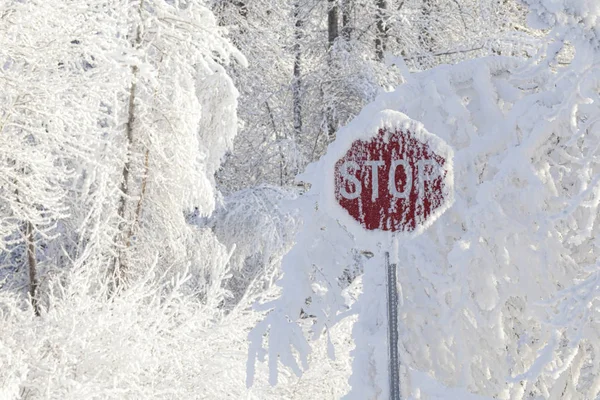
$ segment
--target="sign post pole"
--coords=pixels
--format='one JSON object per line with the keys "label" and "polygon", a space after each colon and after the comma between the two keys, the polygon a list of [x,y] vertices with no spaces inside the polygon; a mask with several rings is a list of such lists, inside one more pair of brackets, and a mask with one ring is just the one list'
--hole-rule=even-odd
{"label": "sign post pole", "polygon": [[389,374],[390,400],[401,400],[400,393],[399,361],[398,348],[398,295],[397,288],[396,265],[390,263],[390,259],[389,252],[385,252],[386,275],[388,320]]}
{"label": "sign post pole", "polygon": [[[384,247],[388,327],[389,393],[390,400],[401,400],[400,364],[399,355],[398,308],[401,300],[397,280],[397,237],[412,238],[422,233],[453,204],[453,151],[442,139],[428,132],[423,125],[401,113],[384,109],[371,125],[358,125],[360,129],[348,131],[343,140],[329,149],[326,158],[325,170],[329,178],[326,194],[323,198],[324,203],[332,205],[329,210],[334,217],[359,239],[367,236],[381,244],[391,238],[393,246]],[[390,263],[390,249],[393,251],[394,263]],[[329,189],[331,182],[334,186],[333,194]],[[411,392],[408,386],[404,393]]]}

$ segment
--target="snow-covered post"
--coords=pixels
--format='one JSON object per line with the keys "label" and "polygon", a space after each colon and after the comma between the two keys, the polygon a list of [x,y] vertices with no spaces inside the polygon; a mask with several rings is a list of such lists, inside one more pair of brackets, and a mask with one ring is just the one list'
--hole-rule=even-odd
{"label": "snow-covered post", "polygon": [[[362,298],[369,298],[368,304],[379,305],[377,309],[367,312],[361,309],[354,337],[371,336],[364,345],[356,342],[354,377],[374,377],[374,381],[351,386],[361,388],[371,393],[350,393],[349,398],[371,398],[378,393],[385,392],[381,372],[385,367],[380,355],[386,353],[381,337],[382,316],[387,314],[388,339],[387,345],[390,400],[400,400],[399,366],[397,340],[397,284],[395,270],[398,260],[398,242],[420,234],[452,204],[453,192],[452,150],[440,139],[426,131],[422,125],[399,112],[384,110],[347,132],[340,139],[340,145],[330,147],[324,159],[325,185],[332,182],[335,187],[323,190],[325,197],[321,203],[327,208],[326,212],[333,216],[352,233],[358,244],[371,243],[371,249],[377,249],[374,265],[365,272]],[[387,289],[387,311],[384,303],[381,288],[384,282]],[[366,351],[368,360],[358,354]],[[368,371],[362,370],[368,365]]]}

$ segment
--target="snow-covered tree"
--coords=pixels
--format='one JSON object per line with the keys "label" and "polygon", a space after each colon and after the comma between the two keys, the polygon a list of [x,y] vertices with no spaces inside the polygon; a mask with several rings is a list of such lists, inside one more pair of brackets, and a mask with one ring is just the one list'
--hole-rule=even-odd
{"label": "snow-covered tree", "polygon": [[[384,110],[399,110],[451,144],[455,151],[455,205],[423,235],[391,247],[398,264],[402,298],[399,311],[403,395],[421,398],[443,395],[469,399],[470,393],[502,399],[565,398],[594,398],[598,396],[595,306],[597,282],[595,251],[597,200],[597,173],[595,163],[598,86],[596,77],[598,46],[597,20],[600,10],[594,2],[581,0],[558,6],[555,2],[528,1],[530,29],[550,29],[539,51],[530,59],[497,57],[483,58],[405,75],[406,83],[367,106],[339,135],[363,129]],[[251,334],[251,357],[261,355],[264,332],[269,332],[267,350],[274,383],[276,379],[277,359],[300,374],[298,358],[305,364],[310,347],[304,338],[306,328],[317,335],[353,310],[360,315],[352,333],[356,346],[348,399],[387,397],[387,362],[381,252],[387,244],[369,241],[367,236],[350,237],[329,214],[328,194],[333,188],[322,172],[333,165],[326,157],[310,167],[302,178],[313,186],[302,201],[305,221],[293,251],[284,260],[281,298],[264,306],[271,311]],[[366,248],[376,256],[366,263],[360,282],[362,293],[355,302],[345,302],[340,278],[349,247]],[[305,314],[315,316],[315,324],[308,328],[300,316]],[[318,251],[329,241],[328,252]]]}
{"label": "snow-covered tree", "polygon": [[[222,66],[233,53],[242,64],[246,61],[222,36],[213,13],[203,5],[143,0],[138,2],[112,1],[101,5],[82,0],[76,4],[53,6],[36,2],[9,2],[3,6],[3,69],[3,145],[0,150],[3,160],[3,237],[12,238],[2,258],[19,262],[15,252],[21,252],[31,267],[33,288],[35,263],[52,267],[83,266],[102,275],[112,274],[117,284],[141,276],[156,262],[161,273],[192,268],[200,286],[213,263],[209,255],[217,241],[208,230],[203,233],[186,221],[186,215],[194,211],[207,216],[216,206],[214,175],[226,150],[230,149],[237,128],[236,109],[237,92]],[[47,29],[54,29],[53,37],[42,34]]]}
{"label": "snow-covered tree", "polygon": [[[112,55],[118,52],[120,44],[115,36],[114,18],[102,7],[93,7],[81,2],[89,17],[87,23],[78,17],[81,9],[63,4],[52,5],[47,2],[35,2],[7,1],[0,6],[0,29],[2,76],[0,80],[2,101],[0,111],[2,115],[0,153],[2,173],[0,188],[0,233],[1,270],[8,270],[8,275],[0,273],[20,286],[22,274],[12,274],[25,265],[29,271],[29,291],[36,310],[39,314],[37,286],[43,283],[46,270],[54,269],[60,264],[71,264],[70,256],[76,254],[86,235],[86,228],[73,223],[75,214],[84,213],[86,184],[82,182],[100,166],[101,160],[97,153],[106,127],[108,104],[120,88],[120,81],[125,75],[124,70],[113,63]],[[76,230],[81,228],[84,233],[79,236]],[[115,8],[117,15],[123,10]]]}
{"label": "snow-covered tree", "polygon": [[226,302],[226,308],[231,308],[261,296],[271,288],[280,275],[280,266],[283,255],[287,253],[293,244],[295,234],[298,228],[298,216],[294,209],[286,207],[297,195],[280,187],[263,185],[257,187],[240,190],[225,197],[223,205],[204,223],[212,228],[221,243],[233,250],[229,262],[231,269],[231,277],[227,280],[226,287],[231,296]]}
{"label": "snow-covered tree", "polygon": [[491,54],[526,56],[535,52],[535,41],[529,29],[524,26],[524,12],[515,1],[467,0],[436,2],[425,0],[384,0],[380,1],[344,0],[252,1],[214,0],[214,8],[223,26],[227,27],[234,43],[249,59],[250,68],[241,70],[234,65],[229,70],[241,92],[240,118],[243,124],[233,150],[219,174],[219,182],[226,192],[263,183],[291,185],[295,176],[306,164],[319,158],[340,127],[345,125],[382,91],[389,90],[402,82],[401,73],[402,66],[389,68],[389,55],[402,56],[409,69],[414,71]]}
{"label": "snow-covered tree", "polygon": [[532,132],[520,137],[522,160],[528,162],[530,172],[536,174],[528,179],[539,188],[536,198],[540,208],[536,235],[542,243],[536,249],[539,254],[548,254],[540,267],[562,270],[569,279],[559,280],[555,285],[556,291],[539,304],[537,315],[542,321],[538,332],[524,332],[530,339],[544,343],[544,348],[535,355],[535,362],[523,362],[521,369],[513,373],[513,380],[522,382],[526,389],[546,398],[596,398],[600,392],[600,381],[598,377],[598,326],[596,306],[597,300],[597,210],[599,202],[597,153],[598,145],[599,94],[598,73],[600,42],[598,23],[600,16],[600,5],[595,1],[579,0],[555,3],[534,0],[525,2],[530,10],[528,21],[532,27],[548,30],[544,44],[531,67],[520,74],[525,77],[539,76],[537,94],[523,98],[519,119],[515,119],[517,132]]}
{"label": "snow-covered tree", "polygon": [[242,64],[246,61],[231,45],[222,38],[214,16],[209,9],[194,3],[170,4],[166,2],[145,0],[131,7],[127,20],[131,45],[126,54],[130,71],[122,97],[125,102],[122,114],[116,114],[115,129],[123,128],[122,139],[113,150],[121,153],[122,171],[119,178],[121,194],[116,205],[119,221],[118,245],[119,249],[114,272],[118,280],[136,274],[136,269],[144,270],[156,258],[162,271],[179,269],[189,264],[199,277],[212,263],[202,243],[205,235],[200,233],[186,221],[186,214],[195,211],[203,215],[211,214],[215,206],[214,174],[220,165],[222,155],[230,148],[237,129],[236,108],[237,91],[219,62],[227,63],[233,53]]}

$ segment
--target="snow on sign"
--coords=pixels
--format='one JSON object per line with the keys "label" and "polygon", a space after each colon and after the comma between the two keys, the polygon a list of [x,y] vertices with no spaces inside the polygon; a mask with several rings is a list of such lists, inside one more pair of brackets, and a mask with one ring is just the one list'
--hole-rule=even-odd
{"label": "snow on sign", "polygon": [[[442,139],[426,131],[422,124],[397,111],[385,110],[375,112],[367,106],[352,122],[338,132],[336,140],[329,145],[326,155],[320,162],[311,166],[306,174],[314,179],[310,183],[320,183],[321,202],[330,215],[346,227],[361,246],[381,249],[374,254],[374,261],[385,265],[386,299],[387,307],[389,400],[401,400],[400,363],[398,352],[398,318],[399,300],[397,270],[399,241],[401,237],[410,238],[421,233],[449,208],[453,201],[453,151]],[[363,279],[363,295],[372,290],[377,299],[383,278],[375,272],[366,270]],[[366,331],[372,332],[373,324],[367,315],[358,319]],[[370,350],[368,357],[379,352]]]}
{"label": "snow on sign", "polygon": [[432,223],[448,206],[451,201],[452,176],[451,157],[444,142],[436,136],[426,132],[419,123],[409,125],[380,127],[376,134],[367,139],[355,140],[342,158],[337,161],[334,168],[335,198],[338,204],[365,229],[373,230],[412,233],[416,230]]}

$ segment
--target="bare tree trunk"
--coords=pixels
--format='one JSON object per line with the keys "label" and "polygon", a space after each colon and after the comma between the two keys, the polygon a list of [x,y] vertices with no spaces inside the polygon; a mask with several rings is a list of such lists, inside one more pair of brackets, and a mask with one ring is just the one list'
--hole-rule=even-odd
{"label": "bare tree trunk", "polygon": [[[30,220],[25,221],[25,232],[24,236],[26,248],[27,261],[29,277],[29,293],[33,309],[36,316],[40,316],[40,309],[38,299],[38,290],[39,282],[37,274],[37,262],[35,249],[34,232],[34,227]],[[15,189],[16,203],[22,204],[19,195],[19,190]]]}
{"label": "bare tree trunk", "polygon": [[387,4],[386,0],[376,0],[377,13],[376,14],[376,27],[375,50],[377,60],[381,61],[384,59],[384,55],[388,38],[388,29],[386,25],[387,8]]}
{"label": "bare tree trunk", "polygon": [[423,25],[419,34],[418,40],[420,45],[424,49],[430,54],[432,54],[434,50],[435,44],[434,38],[429,30],[430,24],[435,6],[434,1],[430,0],[423,0],[421,10]]}
{"label": "bare tree trunk", "polygon": [[287,171],[285,159],[285,155],[283,151],[283,147],[281,143],[282,140],[288,138],[285,136],[280,134],[275,122],[271,108],[268,101],[265,101],[266,108],[269,115],[272,126],[273,131],[275,132],[275,136],[279,144],[279,185],[284,186],[287,176]]}
{"label": "bare tree trunk", "polygon": [[293,97],[293,117],[294,133],[296,137],[300,137],[302,130],[302,119],[301,96],[301,89],[302,81],[301,70],[302,52],[301,48],[302,30],[303,22],[300,13],[300,8],[299,1],[296,1],[294,5],[294,17],[295,21],[294,40],[295,38],[294,51],[295,55],[293,69],[292,95]]}
{"label": "bare tree trunk", "polygon": [[328,50],[331,50],[335,42],[339,35],[339,16],[338,18],[339,8],[336,0],[328,0]]}
{"label": "bare tree trunk", "polygon": [[[129,93],[128,118],[125,129],[127,144],[126,160],[123,166],[121,183],[120,188],[121,195],[120,196],[118,209],[119,225],[119,236],[125,232],[127,224],[127,219],[126,212],[130,195],[130,175],[132,159],[131,155],[134,140],[133,129],[135,121],[136,82],[138,73],[138,66],[132,66],[132,81]],[[118,241],[125,247],[118,249],[118,256],[115,261],[115,265],[113,273],[116,288],[120,287],[124,280],[124,276],[127,272],[128,267],[126,259],[126,254],[129,246],[122,239]]]}
{"label": "bare tree trunk", "polygon": [[342,7],[342,25],[341,36],[345,41],[349,41],[351,37],[350,17],[351,9],[352,9],[351,4],[352,0],[343,0]]}
{"label": "bare tree trunk", "polygon": [[141,217],[142,204],[144,199],[147,188],[148,175],[149,171],[149,150],[147,149],[145,153],[144,160],[144,173],[142,178],[140,195],[138,199],[137,205],[135,211],[134,218],[129,230],[126,241],[125,248],[129,248],[131,244],[131,239],[134,234]]}
{"label": "bare tree trunk", "polygon": [[[333,56],[332,51],[335,42],[339,36],[339,13],[338,0],[328,0],[328,47],[329,55],[328,59],[330,71],[330,74],[334,74]],[[326,114],[327,130],[330,140],[334,137],[337,126],[337,121],[335,117],[335,113],[333,108],[330,104],[326,106]]]}
{"label": "bare tree trunk", "polygon": [[[127,211],[131,195],[131,178],[132,156],[134,141],[134,125],[136,121],[136,95],[137,81],[139,69],[137,65],[133,65],[131,68],[132,81],[129,89],[128,110],[128,118],[125,127],[126,145],[127,149],[126,154],[126,159],[123,166],[120,189],[121,194],[119,200],[117,212],[119,218],[118,237],[117,242],[121,247],[117,250],[118,254],[115,260],[112,273],[114,281],[115,289],[117,289],[123,285],[129,266],[127,260],[127,251],[130,246],[130,242],[127,234],[125,233],[127,229]],[[136,36],[131,47],[138,48],[141,43],[142,12],[144,5],[144,0],[141,0],[138,11],[140,20],[136,29]]]}
{"label": "bare tree trunk", "polygon": [[25,239],[27,247],[27,253],[29,276],[29,292],[33,308],[36,316],[40,316],[40,311],[38,299],[38,288],[37,265],[35,250],[34,235],[34,229],[31,222],[27,220],[26,225]]}

